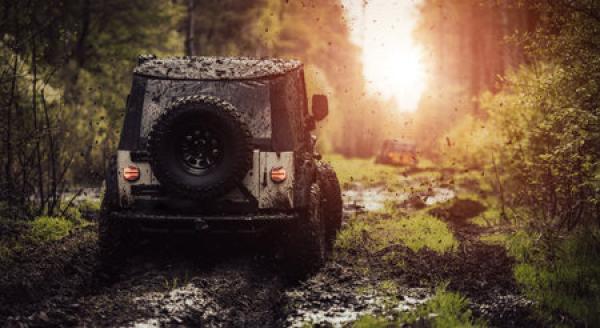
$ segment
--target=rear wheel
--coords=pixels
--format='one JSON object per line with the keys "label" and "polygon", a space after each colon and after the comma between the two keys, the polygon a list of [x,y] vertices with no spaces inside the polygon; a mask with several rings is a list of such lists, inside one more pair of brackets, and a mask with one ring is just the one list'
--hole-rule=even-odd
{"label": "rear wheel", "polygon": [[322,266],[326,259],[328,254],[328,248],[326,247],[325,226],[322,216],[320,199],[321,195],[318,184],[313,184],[310,191],[310,203],[307,209],[297,221],[287,227],[283,242],[286,251],[285,264],[288,275],[291,279],[296,280],[304,278],[315,272]]}
{"label": "rear wheel", "polygon": [[190,96],[177,101],[155,121],[149,134],[148,149],[150,153],[152,170],[162,186],[170,192],[185,198],[200,200],[213,199],[223,195],[235,187],[244,179],[252,164],[252,143],[249,129],[234,106],[227,102],[211,96]]}
{"label": "rear wheel", "polygon": [[329,163],[319,162],[317,166],[319,184],[322,196],[322,214],[325,226],[326,239],[330,248],[335,241],[336,236],[341,227],[343,212],[343,204],[340,185],[336,173]]}

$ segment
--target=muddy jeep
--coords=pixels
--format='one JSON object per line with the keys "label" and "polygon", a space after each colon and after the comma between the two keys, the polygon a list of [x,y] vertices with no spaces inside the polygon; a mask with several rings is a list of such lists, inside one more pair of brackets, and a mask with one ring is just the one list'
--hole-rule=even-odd
{"label": "muddy jeep", "polygon": [[99,241],[102,258],[109,261],[123,255],[141,231],[222,232],[256,232],[268,230],[280,239],[287,261],[299,272],[310,272],[323,262],[341,224],[342,204],[339,184],[335,173],[329,165],[320,161],[315,149],[316,138],[310,134],[318,121],[324,119],[328,112],[327,97],[320,95],[312,96],[312,115],[309,111],[302,63],[295,61],[272,59],[193,57],[158,59],[153,56],[141,56],[134,71],[132,88],[127,100],[126,114],[117,153],[108,171],[99,227]]}

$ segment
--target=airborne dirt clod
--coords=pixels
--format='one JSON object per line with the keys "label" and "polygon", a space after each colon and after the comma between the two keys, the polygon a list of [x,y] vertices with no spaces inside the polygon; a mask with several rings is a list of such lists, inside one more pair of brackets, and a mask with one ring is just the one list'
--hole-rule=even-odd
{"label": "airborne dirt clod", "polygon": [[470,298],[473,314],[486,320],[490,325],[505,327],[537,324],[528,320],[532,303],[519,294],[512,273],[513,261],[502,246],[487,244],[478,239],[485,229],[468,221],[485,210],[482,204],[469,200],[455,199],[457,191],[451,187],[434,185],[423,192],[399,193],[352,184],[344,189],[345,216],[382,210],[391,203],[409,213],[421,209],[446,222],[459,243],[453,252],[439,253],[425,248],[415,251],[401,244],[393,245],[368,256],[364,254],[336,255],[313,277],[291,285],[282,274],[273,245],[258,242],[261,238],[234,236],[204,238],[200,243],[193,238],[152,238],[139,245],[116,276],[108,276],[97,267],[95,225],[80,229],[68,237],[42,248],[27,250],[21,261],[3,269],[0,284],[0,320],[10,327],[81,326],[154,327],[177,326],[228,327],[301,327],[307,324],[338,327],[346,327],[363,315],[387,317],[411,311],[431,298],[436,285],[446,281],[450,290],[457,291]]}

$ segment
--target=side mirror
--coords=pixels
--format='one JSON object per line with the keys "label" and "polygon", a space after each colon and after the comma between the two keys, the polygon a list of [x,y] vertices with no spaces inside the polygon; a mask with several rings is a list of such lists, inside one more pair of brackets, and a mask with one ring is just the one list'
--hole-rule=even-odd
{"label": "side mirror", "polygon": [[312,115],[315,121],[320,121],[327,117],[328,113],[328,100],[327,96],[323,95],[313,95],[312,100]]}

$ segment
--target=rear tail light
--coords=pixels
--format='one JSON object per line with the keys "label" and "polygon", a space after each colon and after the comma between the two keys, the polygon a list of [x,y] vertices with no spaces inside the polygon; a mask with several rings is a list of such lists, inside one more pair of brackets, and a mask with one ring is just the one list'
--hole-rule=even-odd
{"label": "rear tail light", "polygon": [[273,167],[271,171],[271,180],[276,183],[280,183],[286,180],[287,176],[287,174],[286,170],[282,167]]}
{"label": "rear tail light", "polygon": [[124,168],[123,171],[123,176],[125,180],[132,182],[137,181],[140,177],[140,171],[138,167],[131,165],[129,166]]}

